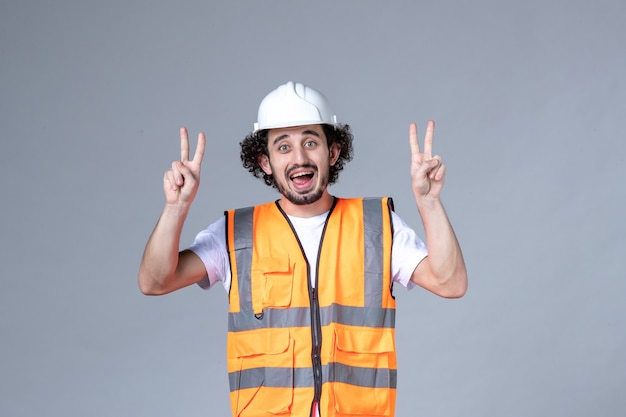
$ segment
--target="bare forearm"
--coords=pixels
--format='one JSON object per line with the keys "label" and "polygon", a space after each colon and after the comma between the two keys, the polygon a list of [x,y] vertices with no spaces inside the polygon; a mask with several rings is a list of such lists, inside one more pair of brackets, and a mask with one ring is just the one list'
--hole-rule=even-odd
{"label": "bare forearm", "polygon": [[428,262],[433,279],[443,295],[450,297],[461,297],[467,289],[467,276],[465,264],[460,246],[451,224],[441,201],[437,199],[424,199],[418,200],[418,207],[423,222],[426,235],[426,242],[428,249]]}
{"label": "bare forearm", "polygon": [[180,236],[187,213],[187,209],[166,205],[146,245],[140,266],[139,273],[139,287],[144,294],[158,294],[163,292],[168,286],[169,281],[173,280],[175,275],[178,264]]}

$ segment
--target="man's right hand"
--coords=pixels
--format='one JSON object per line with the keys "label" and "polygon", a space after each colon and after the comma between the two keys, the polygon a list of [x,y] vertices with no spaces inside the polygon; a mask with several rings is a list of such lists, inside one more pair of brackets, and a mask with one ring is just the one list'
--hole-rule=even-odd
{"label": "man's right hand", "polygon": [[167,170],[164,175],[164,191],[167,205],[175,205],[190,206],[195,197],[199,186],[201,166],[204,155],[206,143],[205,133],[201,132],[198,135],[198,141],[195,153],[192,160],[189,159],[189,142],[187,129],[183,126],[180,130],[180,141],[181,159],[172,163],[171,169]]}

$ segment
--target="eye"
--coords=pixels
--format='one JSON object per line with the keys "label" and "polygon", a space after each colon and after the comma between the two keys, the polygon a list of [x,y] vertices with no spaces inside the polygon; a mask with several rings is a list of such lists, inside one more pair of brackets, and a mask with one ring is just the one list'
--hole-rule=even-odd
{"label": "eye", "polygon": [[314,147],[318,144],[315,141],[311,140],[306,142],[305,142],[304,146],[310,148]]}
{"label": "eye", "polygon": [[288,145],[284,144],[282,144],[278,146],[278,151],[281,152],[285,152],[289,150],[289,149]]}

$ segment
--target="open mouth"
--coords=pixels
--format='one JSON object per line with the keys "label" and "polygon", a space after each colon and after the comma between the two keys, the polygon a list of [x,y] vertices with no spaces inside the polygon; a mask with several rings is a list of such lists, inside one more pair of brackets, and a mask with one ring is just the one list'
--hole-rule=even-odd
{"label": "open mouth", "polygon": [[311,168],[304,168],[306,169],[299,168],[290,173],[289,178],[292,183],[298,188],[305,188],[309,187],[312,180],[315,174],[315,170]]}
{"label": "open mouth", "polygon": [[291,180],[296,182],[301,181],[306,181],[311,180],[314,174],[313,172],[300,172],[302,173],[298,173],[291,176],[290,177]]}

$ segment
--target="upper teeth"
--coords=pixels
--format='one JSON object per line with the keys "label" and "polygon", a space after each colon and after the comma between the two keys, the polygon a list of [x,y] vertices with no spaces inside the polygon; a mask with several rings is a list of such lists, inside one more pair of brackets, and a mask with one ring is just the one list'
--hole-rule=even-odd
{"label": "upper teeth", "polygon": [[310,174],[306,172],[302,172],[300,173],[299,173],[292,175],[292,178],[294,178],[302,176],[308,175]]}

